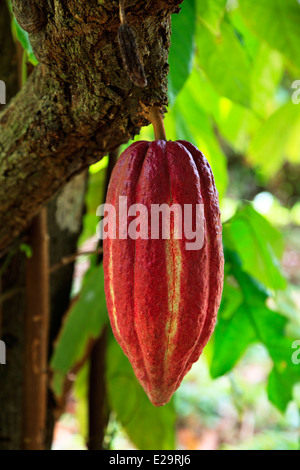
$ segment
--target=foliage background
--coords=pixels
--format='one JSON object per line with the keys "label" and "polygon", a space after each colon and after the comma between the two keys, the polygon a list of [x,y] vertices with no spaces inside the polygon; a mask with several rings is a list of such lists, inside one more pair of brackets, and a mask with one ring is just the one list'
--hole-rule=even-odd
{"label": "foliage background", "polygon": [[[170,103],[165,122],[168,139],[188,139],[204,152],[212,167],[220,197],[223,222],[223,237],[226,262],[224,292],[215,332],[202,357],[185,379],[169,405],[158,409],[152,406],[135,378],[127,360],[110,332],[106,360],[106,380],[110,417],[105,439],[106,447],[147,449],[204,448],[295,449],[299,447],[300,394],[300,365],[292,362],[293,343],[300,338],[299,238],[300,230],[300,105],[292,102],[294,80],[300,79],[300,6],[298,0],[185,0],[180,15],[174,15],[170,58],[169,93]],[[84,358],[91,338],[97,338],[108,322],[103,285],[103,273],[93,256],[79,260],[73,288],[75,299],[67,315],[51,361],[53,376],[52,386],[57,396],[62,395],[64,383],[69,372]],[[90,168],[83,230],[78,249],[96,247],[95,230],[97,224],[96,209],[103,200],[108,157]],[[88,358],[76,376],[72,394],[80,430],[72,446],[83,447],[86,434]],[[32,64],[35,60],[26,35],[14,21],[13,27]],[[149,140],[154,138],[151,128],[145,128],[137,138]],[[61,421],[67,424],[71,414],[64,414]]]}

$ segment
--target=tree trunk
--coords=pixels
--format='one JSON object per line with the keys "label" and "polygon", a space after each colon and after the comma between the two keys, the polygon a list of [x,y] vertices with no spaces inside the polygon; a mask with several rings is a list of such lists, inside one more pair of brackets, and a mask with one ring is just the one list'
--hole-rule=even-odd
{"label": "tree trunk", "polygon": [[[127,21],[135,30],[149,85],[145,90],[132,85],[123,66],[117,40],[117,32],[119,24],[118,1],[106,0],[86,2],[82,0],[12,0],[19,24],[29,32],[34,51],[40,62],[21,90],[0,115],[0,257],[0,334],[6,345],[7,364],[0,367],[0,449],[21,449],[25,297],[25,253],[20,250],[21,242],[26,242],[26,227],[48,200],[48,225],[50,237],[50,266],[58,264],[62,258],[75,253],[81,228],[87,174],[83,170],[138,132],[146,122],[142,105],[163,107],[167,102],[167,59],[170,42],[170,17],[182,0],[127,0]],[[52,273],[50,281],[51,315],[49,346],[49,355],[61,324],[62,316],[68,308],[73,275],[73,264],[69,264]],[[16,92],[18,87],[17,54],[10,32],[10,22],[5,2],[0,0],[0,78],[7,84],[7,102]],[[49,391],[48,410],[47,447],[50,448],[52,438],[54,399]]]}
{"label": "tree trunk", "polygon": [[[2,304],[2,319],[1,338],[6,344],[7,365],[0,367],[0,450],[16,450],[21,448],[22,415],[24,391],[23,387],[24,343],[25,295],[25,254],[18,251],[17,253],[10,252],[3,260],[0,266],[5,267],[6,261],[11,259],[2,277],[2,294],[10,292],[11,296]],[[50,266],[58,264],[63,257],[76,253],[78,238],[81,232],[81,222],[84,206],[84,199],[86,184],[86,175],[84,174],[76,177],[61,191],[55,199],[48,204],[48,226],[50,238]],[[51,324],[50,322],[49,357],[52,352],[53,342],[56,338],[61,325],[62,318],[69,306],[74,264],[68,264],[51,274],[50,284]],[[52,393],[49,390],[48,402],[47,448],[51,446],[54,421],[53,412],[56,406]],[[69,213],[70,228],[61,227],[61,212]]]}
{"label": "tree trunk", "polygon": [[132,84],[124,68],[118,45],[117,35],[119,24],[118,1],[107,0],[86,2],[82,0],[57,1],[35,0],[12,0],[19,23],[31,33],[30,38],[35,53],[40,63],[16,97],[0,116],[0,253],[5,251],[15,237],[19,235],[41,208],[71,176],[98,160],[137,133],[142,125],[147,123],[143,111],[142,103],[146,106],[156,105],[163,107],[167,102],[167,63],[171,29],[170,14],[177,9],[182,0],[127,0],[127,20],[137,33],[140,55],[144,65],[149,86],[142,89]]}

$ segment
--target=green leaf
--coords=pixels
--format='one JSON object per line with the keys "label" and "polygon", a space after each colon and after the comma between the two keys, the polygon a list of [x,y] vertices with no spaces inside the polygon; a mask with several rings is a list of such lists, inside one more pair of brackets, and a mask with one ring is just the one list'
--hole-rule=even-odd
{"label": "green leaf", "polygon": [[125,429],[130,439],[138,449],[149,450],[171,450],[175,448],[175,424],[176,416],[172,401],[167,405],[158,408],[151,404],[147,396],[134,375],[131,365],[112,335],[111,334],[108,346],[107,355],[107,383],[108,397],[111,408],[115,411],[118,420]]}
{"label": "green leaf", "polygon": [[205,112],[208,116],[212,116],[218,127],[218,131],[222,134],[235,150],[240,153],[245,153],[248,147],[249,134],[252,134],[260,127],[261,123],[251,110],[233,102],[226,98],[219,95],[205,75],[204,72],[197,67],[195,67],[184,89],[188,86],[191,87],[191,93],[193,94],[194,100]]}
{"label": "green leaf", "polygon": [[197,3],[198,9],[199,14],[201,19],[208,28],[215,34],[220,33],[220,23],[225,11],[227,0],[202,0]]}
{"label": "green leaf", "polygon": [[26,51],[29,62],[34,66],[38,64],[38,61],[35,56],[33,52],[28,33],[24,30],[21,27],[17,22],[14,16],[13,15],[12,24],[12,29],[13,33],[16,38],[21,44],[24,50],[25,51]]}
{"label": "green leaf", "polygon": [[226,158],[222,150],[214,133],[212,121],[201,106],[197,97],[199,85],[198,69],[194,69],[183,89],[178,96],[176,103],[171,112],[167,114],[165,122],[168,138],[176,140],[182,139],[190,141],[202,151],[208,160],[212,168],[214,175],[217,188],[221,199],[226,189],[228,179]]}
{"label": "green leaf", "polygon": [[300,69],[300,56],[299,52],[300,32],[299,23],[300,25],[300,6],[298,0],[260,0],[255,2],[252,0],[239,0],[241,11],[244,16],[245,20],[251,29],[262,39],[269,43],[271,47],[279,50],[295,65]]}
{"label": "green leaf", "polygon": [[198,29],[196,39],[198,60],[201,66],[219,94],[226,97],[235,102],[250,108],[251,100],[251,84],[249,78],[251,74],[250,60],[246,53],[233,28],[226,20],[221,23],[221,35],[215,36],[202,24]]}
{"label": "green leaf", "polygon": [[[227,269],[227,274],[229,271],[229,278],[234,278],[241,291],[243,298],[242,304],[230,318],[227,325],[228,334],[223,321],[223,326],[222,337],[219,332],[219,339],[222,347],[223,337],[233,338],[231,343],[231,348],[235,349],[235,341],[241,356],[242,349],[246,349],[248,339],[248,345],[255,340],[263,344],[266,348],[274,365],[273,371],[269,378],[268,392],[270,401],[280,410],[284,411],[288,403],[292,398],[293,386],[300,381],[300,374],[298,366],[292,363],[292,350],[291,348],[293,340],[285,336],[285,330],[287,323],[287,319],[279,313],[271,310],[266,306],[267,294],[260,284],[256,282],[254,278],[250,276],[241,269],[241,263],[237,254],[226,248],[225,254]],[[211,367],[215,375],[223,370],[227,370],[230,365],[235,363],[238,357],[234,350],[231,354],[224,354],[224,363],[222,363],[222,355],[214,353],[214,360]],[[254,335],[253,336],[245,318],[236,320],[235,315],[242,312],[241,307],[243,307],[244,314],[252,325]],[[245,342],[236,336],[238,323],[241,325],[241,335],[246,334]],[[218,347],[216,339],[214,347]],[[230,347],[229,341],[226,346]]]}
{"label": "green leaf", "polygon": [[172,28],[171,45],[169,57],[169,62],[170,68],[169,77],[168,92],[171,106],[174,104],[176,97],[186,81],[192,69],[193,61],[195,53],[195,44],[194,40],[196,24],[196,0],[190,0],[183,2],[180,14],[172,16]]}
{"label": "green leaf", "polygon": [[76,409],[75,411],[77,420],[78,420],[81,435],[83,436],[85,440],[88,438],[88,429],[89,425],[88,421],[89,411],[89,388],[90,366],[90,361],[86,361],[84,365],[81,368],[76,374],[75,382],[73,388],[73,393],[76,400]]}
{"label": "green leaf", "polygon": [[55,346],[54,352],[51,361],[51,367],[53,371],[53,390],[59,397],[62,393],[64,380],[68,372],[75,365],[82,360],[86,351],[90,339],[98,337],[101,333],[103,327],[107,324],[108,320],[104,288],[104,275],[102,266],[97,266],[90,269],[86,274],[83,287],[78,299],[73,304],[67,315]]}
{"label": "green leaf", "polygon": [[281,411],[284,413],[288,404],[293,398],[293,385],[294,385],[300,382],[300,378],[299,365],[295,365],[291,363],[291,358],[289,358],[289,362],[285,363],[285,367],[283,371],[278,370],[278,368],[274,367],[271,372],[269,376],[268,387],[268,394],[272,403]]}
{"label": "green leaf", "polygon": [[[96,212],[99,205],[103,203],[105,198],[105,186],[107,170],[107,163],[106,166],[103,158],[101,161],[91,167],[88,180],[88,187],[86,192],[85,201],[86,210],[85,214],[83,218],[83,230],[79,239],[78,246],[80,246],[88,239],[95,236],[98,223],[99,223],[99,217],[96,216]],[[97,165],[99,170],[97,172]]]}
{"label": "green leaf", "polygon": [[241,291],[238,288],[230,286],[227,279],[225,282],[221,307],[218,316],[218,321],[215,330],[214,337],[215,339],[213,356],[210,371],[213,378],[223,375],[232,369],[241,357],[249,345],[255,341],[256,337],[251,320],[247,314],[246,307],[242,303],[243,299]]}
{"label": "green leaf", "polygon": [[291,102],[289,102],[280,108],[274,113],[262,124],[252,140],[251,144],[248,151],[248,156],[251,162],[258,166],[262,171],[268,175],[273,175],[281,166],[285,158],[290,155],[292,161],[300,161],[300,152],[297,144],[299,140],[300,110],[299,106],[295,105]]}
{"label": "green leaf", "polygon": [[255,57],[252,69],[252,86],[253,108],[261,116],[265,117],[271,114],[274,110],[274,98],[278,86],[282,77],[283,71],[283,64],[282,55],[276,51],[269,48],[269,47],[266,43],[262,43],[258,49]]}
{"label": "green leaf", "polygon": [[223,236],[225,241],[232,249],[238,253],[243,265],[243,269],[271,289],[284,289],[286,286],[286,281],[281,271],[278,259],[282,256],[283,246],[282,236],[279,231],[272,226],[264,217],[255,211],[251,205],[245,205],[228,223],[224,224]]}

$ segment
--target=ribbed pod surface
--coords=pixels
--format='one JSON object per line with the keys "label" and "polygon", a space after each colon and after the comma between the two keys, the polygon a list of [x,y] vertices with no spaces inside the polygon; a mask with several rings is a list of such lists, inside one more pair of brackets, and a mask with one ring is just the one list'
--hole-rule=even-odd
{"label": "ribbed pod surface", "polygon": [[[213,331],[221,298],[223,283],[223,264],[222,233],[218,197],[211,168],[202,153],[190,143],[184,141],[170,142],[160,140],[153,142],[142,141],[132,144],[120,157],[113,172],[108,190],[106,203],[114,206],[116,213],[116,225],[126,231],[128,227],[123,220],[124,211],[120,206],[126,195],[128,208],[136,204],[142,204],[148,211],[148,239],[121,238],[117,230],[117,237],[104,239],[104,266],[106,299],[111,324],[115,337],[132,364],[135,374],[153,404],[158,407],[167,403],[192,365],[199,357]],[[184,211],[184,205],[202,204],[204,215],[204,243],[202,249],[188,251],[184,229],[182,240],[175,236],[174,218],[171,223],[170,237],[163,240],[161,229],[158,239],[151,239],[151,207],[164,204],[171,205],[179,204]],[[128,224],[135,220],[136,214],[128,218]]]}

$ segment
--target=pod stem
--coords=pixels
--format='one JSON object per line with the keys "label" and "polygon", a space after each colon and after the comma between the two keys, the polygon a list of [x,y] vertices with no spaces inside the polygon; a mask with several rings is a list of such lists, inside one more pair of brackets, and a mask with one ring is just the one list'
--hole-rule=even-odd
{"label": "pod stem", "polygon": [[120,20],[121,24],[125,24],[127,23],[126,18],[125,8],[124,1],[126,0],[119,0],[119,10]]}
{"label": "pod stem", "polygon": [[159,108],[154,107],[149,110],[149,118],[152,124],[154,130],[155,140],[163,140],[167,141],[166,132],[165,130],[163,116]]}

